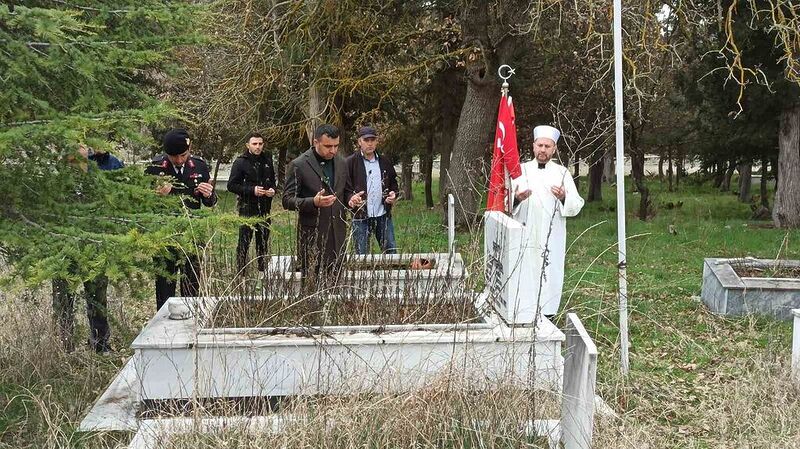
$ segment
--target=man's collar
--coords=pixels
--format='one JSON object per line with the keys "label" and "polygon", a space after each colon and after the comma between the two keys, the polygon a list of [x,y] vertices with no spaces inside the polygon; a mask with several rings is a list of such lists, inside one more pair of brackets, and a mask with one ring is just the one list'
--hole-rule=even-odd
{"label": "man's collar", "polygon": [[326,159],[317,153],[316,149],[313,146],[311,149],[313,155],[319,164],[320,163],[331,161],[333,160],[333,158],[329,159]]}
{"label": "man's collar", "polygon": [[379,158],[379,154],[377,153],[377,149],[373,154],[373,159],[371,160],[365,157],[363,151],[359,150],[359,152],[362,158],[363,159],[369,162],[373,162],[378,160]]}

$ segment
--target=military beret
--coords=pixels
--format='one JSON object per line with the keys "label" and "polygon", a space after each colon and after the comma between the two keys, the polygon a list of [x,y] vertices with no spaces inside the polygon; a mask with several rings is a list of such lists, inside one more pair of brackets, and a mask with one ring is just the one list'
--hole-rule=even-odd
{"label": "military beret", "polygon": [[190,142],[189,133],[184,129],[172,129],[167,132],[163,139],[163,145],[165,153],[173,156],[181,154],[188,150]]}

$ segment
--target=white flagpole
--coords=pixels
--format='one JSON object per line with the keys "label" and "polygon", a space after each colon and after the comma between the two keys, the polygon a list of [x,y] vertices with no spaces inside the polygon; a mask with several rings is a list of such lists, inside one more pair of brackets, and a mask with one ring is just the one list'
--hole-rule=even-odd
{"label": "white flagpole", "polygon": [[614,62],[616,133],[616,168],[617,210],[618,241],[619,299],[619,318],[621,353],[621,373],[626,376],[629,371],[628,305],[626,267],[627,269],[626,252],[625,191],[624,175],[625,171],[624,146],[624,134],[622,56],[622,11],[621,0],[614,0],[614,18],[613,22],[614,34]]}

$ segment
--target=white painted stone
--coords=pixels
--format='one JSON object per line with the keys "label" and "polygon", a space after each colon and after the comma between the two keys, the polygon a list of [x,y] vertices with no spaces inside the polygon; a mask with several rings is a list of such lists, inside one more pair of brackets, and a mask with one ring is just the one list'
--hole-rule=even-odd
{"label": "white painted stone", "polygon": [[[315,394],[407,391],[432,383],[447,373],[456,374],[474,383],[477,388],[487,388],[500,383],[528,386],[532,377],[543,388],[556,388],[562,378],[563,362],[560,352],[564,335],[548,321],[542,321],[531,327],[511,328],[496,320],[485,323],[433,325],[371,326],[282,329],[204,329],[199,320],[176,321],[167,319],[167,311],[160,311],[132,344],[138,356],[136,360],[138,376],[141,380],[143,399],[206,397],[279,396]],[[211,309],[216,298],[208,298],[203,306]],[[535,351],[535,365],[531,365],[531,351]]]}
{"label": "white painted stone", "polygon": [[206,434],[235,431],[255,434],[268,432],[273,433],[281,431],[292,417],[277,416],[261,416],[247,417],[239,416],[196,419],[192,418],[144,419],[127,449],[158,449],[169,445],[169,439],[178,435],[192,433]]}
{"label": "white painted stone", "polygon": [[[299,418],[292,415],[276,415],[272,416],[259,416],[247,417],[239,416],[195,419],[191,418],[144,419],[127,449],[157,449],[168,445],[170,438],[183,434],[193,433],[204,434],[210,434],[224,432],[241,432],[254,435],[261,434],[268,432],[274,434],[285,431],[286,426]],[[560,420],[533,420],[521,423],[521,427],[527,436],[541,436],[548,438],[548,445],[550,449],[557,449],[561,438]],[[474,424],[477,428],[480,423]]]}
{"label": "white painted stone", "polygon": [[561,423],[562,439],[565,449],[591,449],[592,435],[595,403],[595,387],[598,351],[576,314],[570,312],[567,316],[566,337],[566,354],[564,364],[564,380]]}
{"label": "white painted stone", "polygon": [[792,377],[796,382],[800,382],[800,309],[792,309],[793,321],[792,355],[791,365],[792,373]]}
{"label": "white painted stone", "polygon": [[133,360],[131,357],[96,403],[80,424],[78,430],[83,432],[96,431],[135,431],[138,426],[136,415],[138,405],[141,401],[139,394],[141,388]]}
{"label": "white painted stone", "polygon": [[489,302],[499,315],[510,324],[530,324],[536,322],[538,309],[537,293],[535,287],[538,283],[531,279],[526,279],[524,273],[532,271],[522,269],[529,261],[529,251],[525,251],[524,226],[517,221],[501,212],[490,211],[485,213],[484,244],[486,282]]}
{"label": "white painted stone", "polygon": [[191,318],[191,312],[188,306],[182,299],[178,298],[170,298],[167,302],[169,313],[169,318],[173,320],[185,320]]}
{"label": "white painted stone", "polygon": [[[364,294],[368,293],[384,295],[393,293],[402,294],[407,297],[421,295],[429,291],[435,291],[441,294],[446,291],[461,289],[464,281],[469,276],[460,253],[456,253],[451,256],[446,253],[408,253],[406,254],[380,254],[348,255],[348,260],[378,267],[382,264],[402,264],[410,267],[413,259],[427,259],[433,261],[435,268],[427,270],[383,270],[379,269],[361,270],[348,270],[343,273],[337,291],[343,292],[348,291]],[[292,270],[294,258],[290,256],[272,256],[266,271],[266,280],[275,279],[289,282],[294,291],[299,291],[302,279],[300,272]]]}

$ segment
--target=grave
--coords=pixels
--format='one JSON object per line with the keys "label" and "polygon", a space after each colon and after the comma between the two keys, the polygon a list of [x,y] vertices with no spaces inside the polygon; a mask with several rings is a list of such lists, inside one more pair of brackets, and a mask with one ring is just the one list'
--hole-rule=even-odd
{"label": "grave", "polygon": [[[351,255],[344,262],[342,277],[338,288],[360,293],[385,295],[390,294],[416,295],[426,291],[442,291],[461,284],[469,277],[460,253],[420,253],[418,254],[379,254]],[[302,278],[295,256],[272,256],[267,267],[267,279],[271,281],[282,281],[291,291],[300,292]],[[425,267],[412,269],[412,264],[416,261]]]}
{"label": "grave", "polygon": [[703,269],[702,300],[714,314],[738,316],[752,314],[765,315],[784,320],[792,319],[791,309],[800,307],[800,260],[779,260],[747,258],[724,259],[720,258],[708,258],[704,260]]}
{"label": "grave", "polygon": [[[449,378],[464,382],[477,391],[489,391],[497,385],[512,385],[523,390],[542,389],[564,393],[561,419],[529,422],[530,432],[548,435],[552,448],[561,441],[568,447],[590,448],[597,350],[576,315],[568,314],[567,336],[537,312],[536,301],[520,268],[528,256],[521,240],[521,225],[503,214],[492,212],[486,214],[486,290],[479,295],[462,287],[466,272],[460,255],[451,248],[446,254],[426,254],[434,263],[424,277],[401,267],[418,255],[397,255],[376,258],[388,264],[384,273],[359,276],[356,268],[349,281],[361,279],[366,285],[350,285],[322,297],[317,303],[298,295],[295,287],[256,297],[218,297],[172,298],[159,310],[133,342],[134,355],[80,425],[83,431],[140,430],[130,447],[147,448],[153,432],[166,432],[184,426],[142,415],[142,411],[168,401],[244,400],[263,398],[315,397],[329,395],[389,394],[422,388]],[[282,281],[295,286],[299,279],[292,269],[290,257],[277,257],[270,266]],[[376,259],[354,258],[354,268]],[[211,428],[230,418],[208,419]],[[261,417],[262,421],[275,424],[277,417]],[[562,357],[562,344],[567,339],[567,355]]]}

